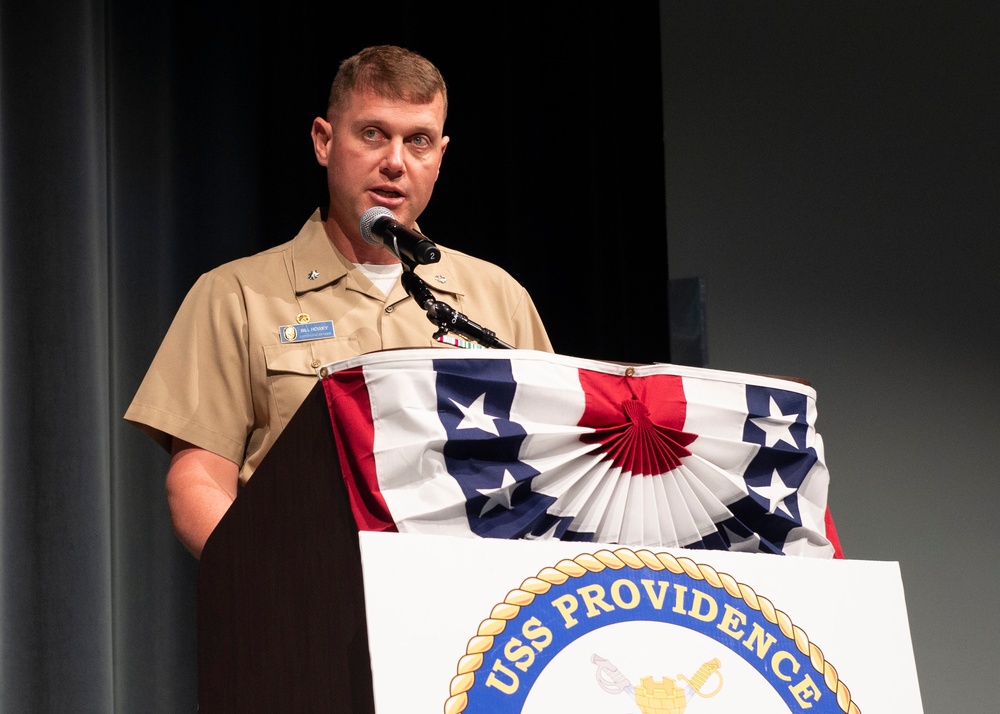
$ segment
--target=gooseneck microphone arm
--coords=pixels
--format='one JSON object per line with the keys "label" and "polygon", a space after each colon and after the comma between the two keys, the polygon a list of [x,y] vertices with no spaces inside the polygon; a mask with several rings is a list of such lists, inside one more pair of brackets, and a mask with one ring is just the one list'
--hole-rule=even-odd
{"label": "gooseneck microphone arm", "polygon": [[402,285],[408,294],[424,309],[429,320],[439,328],[433,337],[438,338],[452,332],[488,348],[515,349],[498,338],[494,332],[468,319],[465,315],[443,302],[436,300],[426,283],[413,272],[414,265],[409,261],[403,260],[404,270],[401,276]]}
{"label": "gooseneck microphone arm", "polygon": [[373,245],[380,245],[398,257],[404,268],[401,279],[404,289],[426,312],[428,319],[440,329],[433,336],[440,339],[450,331],[488,348],[515,349],[496,337],[495,333],[470,320],[466,316],[444,303],[435,299],[427,284],[414,272],[416,266],[438,262],[441,256],[437,246],[424,235],[397,222],[392,212],[383,207],[376,206],[366,210],[360,219],[359,227],[363,239]]}

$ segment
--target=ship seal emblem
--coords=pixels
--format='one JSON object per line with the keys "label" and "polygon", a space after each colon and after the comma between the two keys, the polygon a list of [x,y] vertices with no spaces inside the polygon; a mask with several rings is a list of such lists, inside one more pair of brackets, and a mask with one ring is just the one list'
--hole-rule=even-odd
{"label": "ship seal emblem", "polygon": [[[538,676],[560,653],[581,638],[607,626],[629,623],[666,623],[711,638],[713,646],[726,650],[756,671],[793,714],[862,714],[849,689],[822,651],[790,617],[748,585],[707,565],[668,553],[624,548],[582,554],[545,568],[525,580],[492,609],[460,656],[444,707],[445,714],[520,713]],[[625,700],[611,698],[625,694],[641,712],[682,714],[699,698],[698,712],[729,711],[725,706],[715,709],[713,698],[723,690],[723,659],[715,657],[697,666],[697,661],[680,666],[696,670],[692,676],[642,672],[636,684],[605,657],[593,652],[587,665],[596,668],[597,683],[608,696],[608,710]]]}

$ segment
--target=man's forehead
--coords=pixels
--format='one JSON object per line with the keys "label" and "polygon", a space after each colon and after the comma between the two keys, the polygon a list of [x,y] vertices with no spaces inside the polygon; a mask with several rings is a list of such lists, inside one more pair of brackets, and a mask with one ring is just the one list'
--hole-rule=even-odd
{"label": "man's forehead", "polygon": [[351,95],[351,99],[344,108],[341,118],[352,125],[368,123],[399,125],[418,125],[423,128],[439,133],[443,132],[444,116],[443,98],[439,92],[431,102],[420,102],[405,98],[385,97],[367,89],[367,91],[356,91]]}

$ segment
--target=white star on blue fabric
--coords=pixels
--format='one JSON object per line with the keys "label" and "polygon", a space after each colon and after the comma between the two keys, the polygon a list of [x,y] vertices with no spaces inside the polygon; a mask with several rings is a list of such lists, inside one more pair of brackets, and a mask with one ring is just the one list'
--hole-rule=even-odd
{"label": "white star on blue fabric", "polygon": [[481,517],[498,505],[502,505],[507,510],[512,509],[512,501],[513,493],[518,484],[516,480],[509,470],[505,469],[501,485],[495,489],[477,489],[478,492],[488,498],[479,515]]}
{"label": "white star on blue fabric", "polygon": [[495,422],[498,417],[492,416],[485,413],[485,402],[486,394],[482,393],[470,406],[464,406],[452,398],[450,401],[463,413],[463,419],[455,429],[479,429],[495,436],[499,436],[499,432]]}
{"label": "white star on blue fabric", "polygon": [[791,433],[790,426],[796,422],[798,414],[783,415],[775,399],[770,397],[770,415],[766,417],[751,418],[750,421],[765,432],[765,446],[772,447],[782,440],[794,448],[798,448],[794,438]]}
{"label": "white star on blue fabric", "polygon": [[751,486],[750,489],[768,501],[768,513],[773,514],[780,508],[789,518],[793,518],[791,513],[784,504],[784,499],[797,492],[795,488],[788,487],[781,478],[776,468],[772,473],[770,486],[755,487]]}
{"label": "white star on blue fabric", "polygon": [[524,540],[550,540],[558,538],[557,533],[559,525],[559,521],[557,518],[546,531],[537,535],[529,533],[524,536]]}
{"label": "white star on blue fabric", "polygon": [[722,531],[730,542],[729,550],[736,552],[757,552],[760,542],[760,536],[754,532],[744,536],[732,530],[724,524],[718,524],[721,533]]}

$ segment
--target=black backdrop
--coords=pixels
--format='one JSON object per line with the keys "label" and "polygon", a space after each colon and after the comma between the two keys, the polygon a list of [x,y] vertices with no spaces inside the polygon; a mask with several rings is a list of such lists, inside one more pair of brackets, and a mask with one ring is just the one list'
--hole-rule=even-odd
{"label": "black backdrop", "polygon": [[[436,241],[498,263],[514,274],[532,293],[559,353],[627,361],[668,361],[666,209],[658,9],[649,3],[615,12],[596,6],[563,8],[515,3],[499,4],[483,17],[472,18],[467,5],[437,6],[415,18],[412,7],[349,5],[337,8],[335,19],[315,20],[315,7],[293,4],[280,10],[250,9],[240,15],[196,9],[176,10],[178,56],[173,129],[190,150],[177,158],[179,188],[195,211],[177,212],[182,242],[176,259],[194,273],[230,257],[279,243],[294,235],[314,206],[324,200],[325,180],[307,139],[312,117],[323,113],[330,81],[338,61],[367,44],[394,43],[419,51],[439,65],[449,85],[450,108],[446,131],[452,138],[432,202],[421,219],[421,228]],[[222,200],[227,214],[238,213],[249,235],[231,229],[229,215],[219,216],[220,198],[204,188],[206,171],[228,190]],[[218,230],[220,244],[206,250],[206,233]]]}

